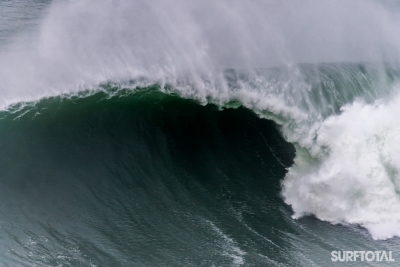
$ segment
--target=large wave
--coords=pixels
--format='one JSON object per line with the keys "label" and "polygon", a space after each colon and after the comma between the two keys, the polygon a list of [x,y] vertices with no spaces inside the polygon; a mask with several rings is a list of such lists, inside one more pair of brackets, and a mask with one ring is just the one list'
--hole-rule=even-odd
{"label": "large wave", "polygon": [[[35,129],[32,140],[50,139],[57,145],[49,149],[51,155],[58,155],[58,160],[42,155],[43,162],[36,162],[31,155],[17,172],[22,177],[35,164],[48,164],[69,173],[83,161],[93,168],[77,170],[78,191],[97,190],[85,185],[91,181],[81,178],[85,175],[90,176],[98,162],[93,159],[77,161],[66,154],[60,155],[56,152],[72,145],[76,151],[84,150],[84,143],[97,133],[112,140],[116,135],[111,128],[135,127],[133,138],[148,140],[141,149],[148,152],[133,156],[123,147],[130,142],[128,134],[115,141],[113,149],[95,150],[105,140],[92,142],[89,147],[98,153],[100,160],[112,150],[118,160],[114,162],[126,171],[122,174],[106,164],[108,173],[119,177],[118,187],[111,186],[113,180],[105,179],[95,184],[111,194],[121,189],[124,197],[113,206],[129,212],[132,207],[124,204],[126,193],[119,185],[130,187],[128,176],[147,174],[154,178],[152,162],[157,161],[156,166],[167,166],[162,155],[169,155],[167,137],[173,136],[172,141],[182,155],[176,155],[174,164],[186,170],[195,170],[206,177],[231,177],[217,167],[203,169],[191,161],[182,167],[177,159],[196,158],[190,151],[200,151],[202,160],[210,166],[220,166],[206,161],[206,155],[213,156],[213,147],[202,148],[198,143],[186,142],[190,149],[179,144],[179,140],[195,136],[197,141],[202,139],[193,130],[185,134],[185,121],[176,123],[179,113],[167,118],[167,126],[146,107],[166,107],[156,99],[141,102],[129,97],[131,104],[122,103],[120,108],[130,111],[130,105],[136,105],[134,114],[140,118],[134,122],[127,118],[129,112],[118,113],[119,98],[141,91],[152,90],[175,99],[192,99],[203,105],[211,104],[222,109],[243,107],[251,110],[261,118],[275,121],[283,137],[296,147],[296,155],[292,167],[288,155],[281,159],[270,145],[268,156],[275,158],[283,178],[280,190],[283,200],[292,207],[295,219],[310,214],[331,223],[354,224],[367,228],[373,237],[379,239],[400,236],[399,159],[400,144],[398,140],[400,132],[397,114],[400,98],[398,92],[399,71],[398,8],[395,3],[374,1],[345,1],[325,2],[309,0],[301,2],[261,1],[126,1],[85,0],[46,2],[33,35],[20,34],[10,37],[0,48],[0,103],[3,118],[1,130],[5,137],[3,143],[11,157],[3,155],[4,174],[9,173],[10,159],[16,159],[10,144],[18,145],[22,139],[34,152],[46,150],[31,144],[24,131]],[[245,253],[230,236],[222,232],[212,220],[200,220],[188,218],[205,229],[212,229],[224,242],[207,249],[207,242],[201,244],[210,254],[215,247],[223,251],[224,263],[242,264]],[[166,200],[174,199],[175,191],[184,181],[166,183],[155,179],[158,188],[153,188],[144,180],[137,181],[138,195],[150,195],[141,204],[153,203],[157,193],[165,189],[168,193]],[[110,112],[105,123],[94,123],[100,118],[84,108],[86,99],[91,105],[111,98],[110,106],[100,104],[96,107]],[[59,124],[66,133],[56,132],[55,136],[67,141],[53,140],[45,132],[46,126]],[[207,199],[212,184],[203,191],[190,183],[187,188],[196,187],[194,195]],[[88,209],[100,210],[98,203],[109,204],[91,199],[83,205]],[[257,170],[250,177],[263,176],[262,169],[248,162],[247,171]],[[209,123],[216,114],[215,109],[198,127],[218,127]],[[159,124],[149,137],[146,123],[152,120]],[[83,107],[69,118],[75,100]],[[217,130],[205,133],[218,145]],[[202,202],[189,194],[182,197],[184,201]],[[187,208],[175,209],[183,221]],[[112,115],[124,117],[115,121],[125,125],[113,125]],[[176,224],[192,233],[185,225],[171,219],[171,225]],[[253,133],[260,143],[264,132]],[[68,107],[57,112],[65,99]],[[116,259],[124,250],[111,252]],[[164,136],[157,127],[172,132]],[[189,207],[194,210],[206,206],[201,204]],[[146,120],[142,120],[140,108],[144,109]],[[64,159],[74,163],[69,165],[60,164]],[[251,129],[264,128],[258,122]],[[247,225],[238,214],[242,227]],[[171,104],[165,110],[174,113]],[[46,178],[55,170],[46,170]],[[244,117],[249,120],[253,118],[247,112]],[[150,140],[160,140],[154,147]],[[148,225],[158,225],[157,218]],[[70,143],[71,135],[79,138]],[[41,194],[35,191],[31,199]],[[175,226],[168,233],[178,231]],[[94,236],[105,237],[95,231]],[[70,129],[65,126],[78,123]],[[249,226],[250,232],[259,233]],[[238,172],[246,176],[241,167]],[[244,183],[239,179],[231,183]],[[117,217],[110,207],[109,213]],[[148,259],[152,263],[160,263],[153,259]],[[124,154],[131,160],[124,161]],[[227,208],[236,211],[231,204]],[[72,230],[66,226],[66,234]],[[197,128],[190,122],[192,130]],[[290,153],[291,147],[284,146]],[[151,233],[141,232],[139,236]],[[182,105],[178,100],[173,104]]]}
{"label": "large wave", "polygon": [[[275,121],[280,127],[281,134],[296,147],[295,161],[282,183],[282,195],[286,203],[293,208],[295,218],[310,214],[333,223],[350,223],[362,225],[368,229],[374,238],[387,238],[398,234],[400,201],[398,197],[398,184],[397,139],[398,131],[396,113],[398,98],[396,94],[399,73],[391,67],[372,64],[343,64],[312,64],[298,65],[295,69],[279,68],[261,69],[249,71],[228,70],[224,71],[224,81],[228,86],[223,95],[202,97],[192,84],[177,88],[168,84],[159,84],[142,87],[138,85],[151,84],[144,79],[115,84],[111,82],[101,85],[98,89],[60,96],[62,98],[84,98],[101,91],[110,98],[120,97],[152,89],[164,94],[169,94],[198,101],[203,104],[212,103],[222,108],[235,108],[243,106],[254,111],[259,117]],[[11,105],[5,114],[13,114],[15,118],[40,116],[41,111],[36,109],[36,104],[34,102]]]}

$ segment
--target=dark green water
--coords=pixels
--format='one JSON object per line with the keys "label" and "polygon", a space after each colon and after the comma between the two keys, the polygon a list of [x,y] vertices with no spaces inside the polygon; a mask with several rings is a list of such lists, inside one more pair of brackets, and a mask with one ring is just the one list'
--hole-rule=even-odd
{"label": "dark green water", "polygon": [[[243,256],[241,242],[260,244],[271,253],[277,253],[280,240],[270,240],[263,236],[280,228],[281,220],[273,217],[280,214],[279,182],[292,160],[294,151],[280,136],[273,122],[258,119],[251,111],[242,108],[220,111],[213,105],[201,106],[192,101],[150,91],[107,99],[103,92],[81,99],[55,99],[43,100],[29,113],[20,118],[16,115],[3,114],[4,118],[1,122],[1,195],[10,199],[6,204],[2,201],[1,212],[9,217],[15,215],[15,221],[2,227],[17,227],[23,231],[3,236],[8,242],[2,244],[3,256],[24,264],[44,254],[49,256],[38,262],[49,264],[72,260],[72,266],[88,259],[101,266],[156,265],[209,265],[213,263],[228,264]],[[58,244],[60,251],[54,249],[54,243]],[[67,258],[57,260],[58,254]],[[265,222],[269,218],[270,224],[266,227]],[[259,260],[257,255],[248,255]],[[245,236],[240,231],[248,231]]]}

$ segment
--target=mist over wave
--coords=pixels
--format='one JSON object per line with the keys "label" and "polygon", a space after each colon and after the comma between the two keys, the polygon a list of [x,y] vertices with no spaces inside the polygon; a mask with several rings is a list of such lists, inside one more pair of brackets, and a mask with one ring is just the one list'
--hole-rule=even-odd
{"label": "mist over wave", "polygon": [[[37,21],[37,34],[27,39],[15,38],[0,55],[1,106],[17,102],[84,89],[110,80],[115,81],[125,80],[144,76],[153,81],[178,85],[185,94],[190,86],[197,97],[212,96],[216,98],[226,97],[226,85],[221,76],[221,71],[227,68],[246,69],[261,68],[307,62],[358,62],[363,61],[396,63],[399,53],[398,23],[395,5],[377,1],[332,1],[323,3],[314,0],[285,2],[277,1],[173,1],[131,1],[86,0],[82,1],[36,1],[48,6]],[[290,72],[290,77],[296,77],[296,72]]]}

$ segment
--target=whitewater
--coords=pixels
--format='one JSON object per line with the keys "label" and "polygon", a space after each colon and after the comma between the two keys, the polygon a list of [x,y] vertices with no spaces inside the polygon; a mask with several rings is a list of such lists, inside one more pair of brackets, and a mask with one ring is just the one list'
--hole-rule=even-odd
{"label": "whitewater", "polygon": [[[188,260],[181,256],[160,253],[163,262],[148,258],[143,251],[135,260],[118,261],[126,255],[124,248],[112,252],[108,264],[162,264],[194,265],[198,264],[232,266],[266,264],[273,266],[291,266],[278,260],[247,248],[239,234],[217,224],[218,216],[230,214],[242,228],[279,251],[283,249],[254,225],[242,214],[269,206],[261,192],[254,193],[259,199],[247,198],[263,175],[274,178],[277,188],[264,193],[276,196],[273,200],[288,227],[314,237],[326,246],[336,246],[320,234],[299,226],[303,220],[317,218],[323,227],[348,227],[356,237],[369,242],[397,242],[400,232],[400,68],[399,4],[394,1],[288,1],[189,1],[59,0],[61,1],[0,2],[0,119],[4,150],[17,160],[21,152],[13,152],[12,145],[25,144],[29,151],[50,151],[57,159],[40,154],[49,167],[40,177],[57,177],[57,168],[68,173],[77,166],[76,184],[67,182],[70,187],[90,196],[90,202],[83,197],[82,204],[67,196],[77,206],[83,205],[79,213],[92,210],[94,218],[102,218],[100,205],[105,205],[110,221],[118,217],[111,206],[145,220],[134,227],[123,217],[118,225],[128,225],[127,229],[142,229],[134,236],[151,236],[149,229],[163,220],[145,221],[166,208],[166,218],[172,216],[160,238],[167,245],[172,232],[188,241],[190,226],[173,219],[174,211],[205,236],[210,230],[217,241],[202,244],[209,257],[223,257],[221,262]],[[265,145],[269,153],[263,161],[262,151],[254,152],[261,166],[273,166],[269,169],[254,166],[254,173],[243,165],[241,180],[229,171],[234,144],[242,144],[252,133],[261,144],[248,145],[255,148]],[[41,180],[28,181],[27,169],[34,168],[34,157],[21,159],[21,163],[10,163],[5,154],[0,156],[1,176],[10,177],[18,170],[18,179],[0,183],[3,194],[15,199],[7,188],[30,188],[48,183]],[[107,165],[108,179],[88,182],[82,178],[95,171],[96,162],[88,159],[87,166],[49,147],[40,147],[42,132],[54,146],[72,152],[74,147],[83,160],[92,157]],[[80,253],[79,240],[70,247],[82,258],[74,263],[97,266],[95,252]],[[43,262],[33,256],[42,253],[39,249],[18,264],[55,264],[53,255]],[[37,239],[31,242],[46,242],[47,234],[37,234],[21,221],[18,230]],[[127,188],[137,188],[135,201],[109,177],[118,177]],[[324,260],[309,260],[307,251],[302,251],[300,264],[323,265]],[[232,126],[236,120],[252,129],[266,129],[241,135],[242,128]],[[93,237],[103,240],[94,229],[106,229],[106,224],[94,223]],[[209,197],[214,194],[228,208],[219,210],[218,203]],[[141,179],[138,183],[122,179],[127,174]],[[240,183],[253,188],[241,196]],[[57,240],[55,247],[64,247],[57,234],[49,234]],[[21,209],[28,219],[46,211],[40,210],[34,215]],[[207,205],[215,206],[215,215],[209,215]],[[204,177],[215,177],[219,185],[214,185]],[[327,228],[337,235],[344,228]],[[8,222],[6,205],[1,220]],[[46,220],[32,219],[45,228]],[[244,142],[240,151],[251,154]],[[239,205],[239,195],[250,204]],[[184,179],[201,176],[192,184]],[[199,154],[185,150],[185,143]],[[22,169],[10,168],[10,164],[20,164]],[[293,260],[298,254],[294,248],[290,253]],[[212,186],[226,192],[220,196]],[[85,238],[86,224],[79,230]],[[163,176],[168,177],[187,177],[177,181]],[[19,203],[13,205],[24,206],[30,198]],[[157,241],[152,236],[148,249]],[[66,257],[62,264],[74,264]],[[135,214],[134,202],[141,207]],[[206,171],[197,168],[196,159]],[[92,251],[103,251],[100,244]],[[223,251],[214,255],[211,248]],[[69,209],[65,202],[59,210]],[[146,179],[155,180],[154,188]],[[190,216],[198,208],[202,213]],[[5,247],[13,255],[14,247]],[[286,235],[295,240],[289,229]],[[136,150],[146,156],[133,155]],[[122,199],[110,198],[114,193]],[[50,126],[58,125],[60,132]]]}

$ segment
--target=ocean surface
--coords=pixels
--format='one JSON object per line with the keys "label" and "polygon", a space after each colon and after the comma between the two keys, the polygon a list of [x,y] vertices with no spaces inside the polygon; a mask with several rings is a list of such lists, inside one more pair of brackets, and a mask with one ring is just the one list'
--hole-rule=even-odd
{"label": "ocean surface", "polygon": [[[399,38],[394,34],[399,30],[400,9],[395,1],[311,1],[282,3],[278,1],[164,1],[85,0],[79,1],[0,0],[0,266],[348,266],[398,266],[400,259],[400,91]],[[331,262],[331,251],[391,251],[395,261]]]}

